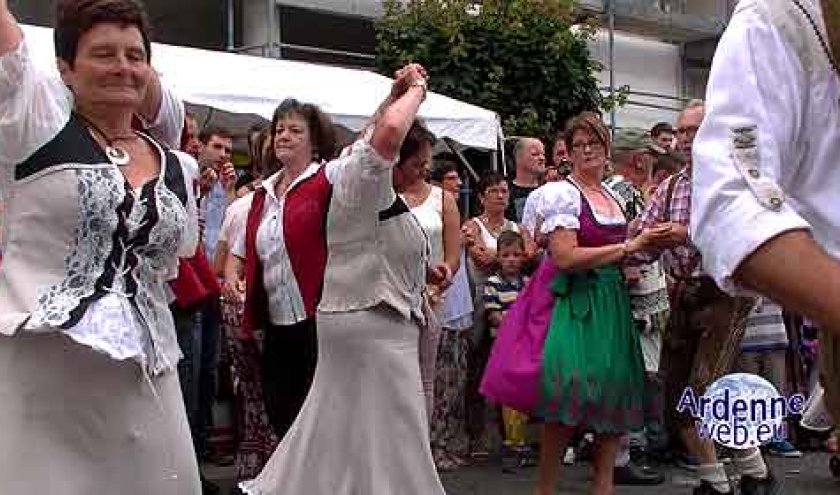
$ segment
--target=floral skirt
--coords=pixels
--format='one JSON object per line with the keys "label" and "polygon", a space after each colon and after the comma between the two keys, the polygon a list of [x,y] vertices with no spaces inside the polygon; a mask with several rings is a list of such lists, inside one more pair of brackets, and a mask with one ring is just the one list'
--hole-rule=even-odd
{"label": "floral skirt", "polygon": [[581,273],[557,275],[552,285],[556,300],[543,353],[542,396],[535,414],[546,422],[558,422],[563,424],[587,426],[599,433],[620,433],[637,430],[643,426],[645,369],[637,331],[634,325],[625,281],[618,268],[610,266]]}
{"label": "floral skirt", "polygon": [[462,456],[468,454],[468,444],[466,426],[467,385],[468,361],[472,338],[470,332],[444,329],[441,336],[435,373],[435,395],[431,426],[431,440],[433,452]]}
{"label": "floral skirt", "polygon": [[238,480],[250,479],[258,475],[278,445],[279,441],[270,424],[266,413],[262,391],[260,334],[251,339],[241,339],[241,323],[244,304],[222,301],[222,312],[233,369],[236,428],[238,435],[238,444],[235,455],[235,463]]}

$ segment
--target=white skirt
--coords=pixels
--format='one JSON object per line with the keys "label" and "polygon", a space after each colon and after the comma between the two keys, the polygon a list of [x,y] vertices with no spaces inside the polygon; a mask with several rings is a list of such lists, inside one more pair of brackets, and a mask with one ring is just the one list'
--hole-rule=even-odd
{"label": "white skirt", "polygon": [[444,494],[431,454],[418,357],[419,327],[389,308],[380,307],[370,310],[334,314],[322,313],[318,314],[318,363],[311,390],[297,419],[257,479],[243,483],[241,487],[249,495],[438,495]]}
{"label": "white skirt", "polygon": [[136,361],[116,361],[103,354],[76,343],[61,332],[21,333],[11,337],[0,337],[0,478],[4,494],[88,495],[96,494],[145,495],[197,495],[201,493],[199,474],[177,375],[174,371],[150,379]]}

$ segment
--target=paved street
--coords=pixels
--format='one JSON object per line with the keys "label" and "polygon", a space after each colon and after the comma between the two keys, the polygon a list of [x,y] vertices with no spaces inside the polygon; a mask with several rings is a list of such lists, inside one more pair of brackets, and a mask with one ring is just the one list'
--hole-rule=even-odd
{"label": "paved street", "polygon": [[[464,469],[454,473],[444,474],[443,479],[447,489],[447,495],[531,495],[533,491],[534,468],[524,469],[514,474],[503,473],[496,465],[488,464]],[[840,493],[840,481],[832,479],[828,467],[829,455],[809,453],[800,459],[785,459],[769,458],[775,473],[782,475],[785,479],[784,495],[823,495]],[[673,468],[666,473],[667,479],[664,484],[654,487],[619,487],[616,494],[637,495],[659,494],[676,495],[690,495],[692,490],[690,473],[679,468]],[[592,471],[588,464],[578,464],[563,471],[565,482],[557,494],[587,494],[587,484]],[[219,481],[228,491],[233,484],[228,477],[230,469],[213,469],[207,472],[209,477]],[[224,491],[224,495],[230,492]]]}

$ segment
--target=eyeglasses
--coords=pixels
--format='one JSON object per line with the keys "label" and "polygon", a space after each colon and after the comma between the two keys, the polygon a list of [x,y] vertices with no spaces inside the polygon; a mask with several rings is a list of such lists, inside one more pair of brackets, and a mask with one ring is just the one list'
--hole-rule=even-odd
{"label": "eyeglasses", "polygon": [[599,140],[589,140],[591,141],[573,143],[572,148],[576,151],[583,151],[588,148],[592,150],[601,150],[604,148],[604,144]]}

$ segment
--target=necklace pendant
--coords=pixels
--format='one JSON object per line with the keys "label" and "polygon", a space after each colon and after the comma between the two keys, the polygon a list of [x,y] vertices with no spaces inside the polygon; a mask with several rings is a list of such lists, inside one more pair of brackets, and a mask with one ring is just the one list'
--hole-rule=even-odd
{"label": "necklace pendant", "polygon": [[130,155],[126,151],[119,147],[111,145],[108,145],[105,150],[107,156],[112,163],[118,166],[124,166],[129,164],[130,160]]}

